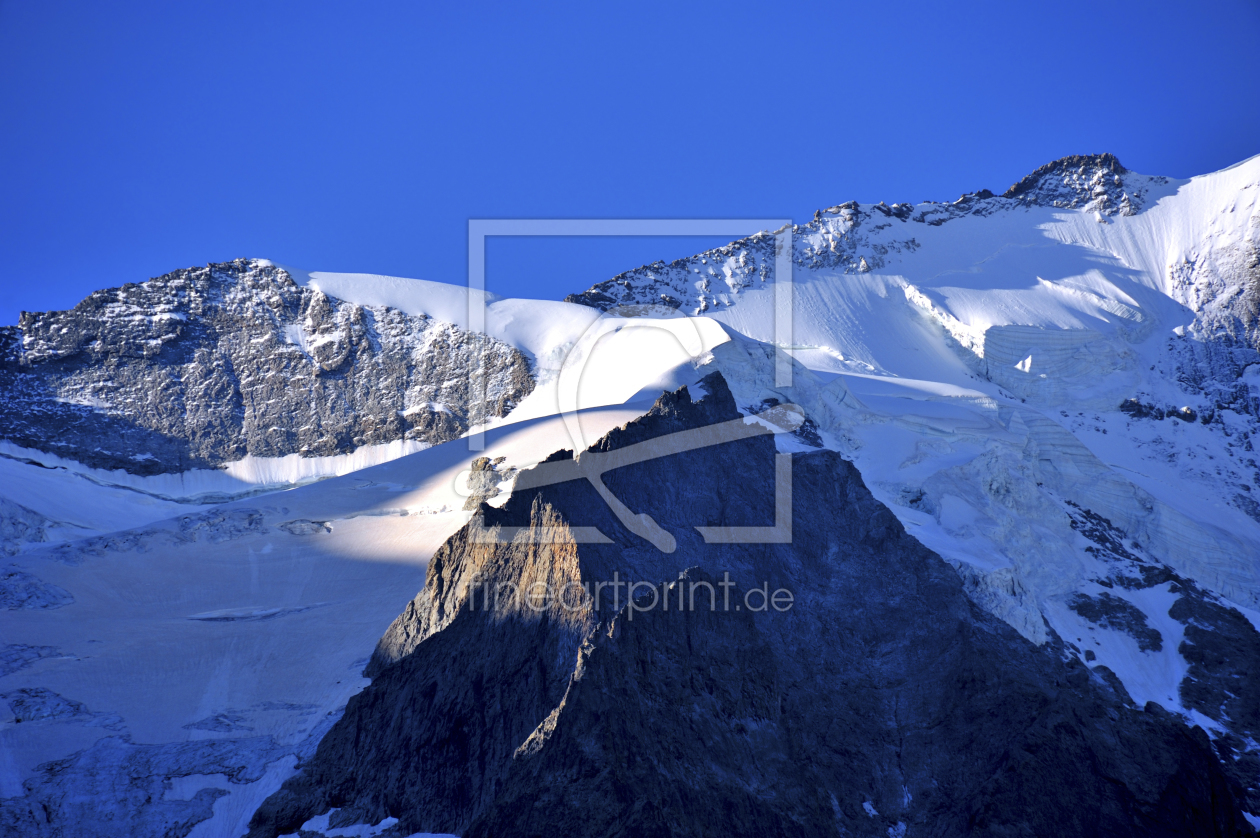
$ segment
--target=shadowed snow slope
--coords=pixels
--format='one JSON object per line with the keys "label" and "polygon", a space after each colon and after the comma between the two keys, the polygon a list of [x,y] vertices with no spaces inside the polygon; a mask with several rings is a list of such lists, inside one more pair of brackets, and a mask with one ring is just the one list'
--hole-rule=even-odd
{"label": "shadowed snow slope", "polygon": [[[554,416],[492,430],[481,453],[457,441],[291,491],[211,507],[94,538],[28,550],[21,555],[24,578],[0,577],[5,585],[62,595],[27,599],[0,612],[0,755],[0,834],[24,835],[240,835],[254,808],[306,757],[350,696],[366,685],[361,673],[376,641],[423,581],[425,564],[437,546],[470,517],[464,507],[468,472],[475,457],[506,458],[495,465],[505,477],[535,462],[535,452],[572,444],[564,421]],[[597,436],[639,414],[643,407],[596,410],[578,416],[585,433]],[[49,697],[35,710],[32,695]],[[163,791],[177,780],[184,792]],[[108,814],[106,826],[91,826]]]}

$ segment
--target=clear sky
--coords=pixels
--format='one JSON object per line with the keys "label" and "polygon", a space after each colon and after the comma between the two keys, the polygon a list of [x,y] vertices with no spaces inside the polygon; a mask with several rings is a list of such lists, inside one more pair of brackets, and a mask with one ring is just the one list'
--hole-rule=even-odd
{"label": "clear sky", "polygon": [[[507,4],[398,2],[82,3],[0,0],[0,324],[15,323],[19,311],[69,307],[89,291],[213,261],[253,255],[312,270],[360,271],[460,282],[466,277],[466,224],[469,217],[788,217],[806,221],[815,209],[841,202],[948,200],[982,187],[1000,190],[1043,163],[1067,154],[1111,151],[1134,171],[1182,177],[1212,171],[1260,152],[1260,6],[1257,0],[1204,2],[656,3]],[[644,262],[687,255],[709,243],[695,240],[508,240],[494,242],[487,262],[490,289],[512,296],[557,298]]]}

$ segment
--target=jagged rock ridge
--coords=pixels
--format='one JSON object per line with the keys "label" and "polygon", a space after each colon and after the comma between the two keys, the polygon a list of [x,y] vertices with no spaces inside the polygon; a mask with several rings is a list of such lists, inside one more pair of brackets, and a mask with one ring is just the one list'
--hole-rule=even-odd
{"label": "jagged rock ridge", "polygon": [[[1038,648],[970,603],[954,570],[908,535],[888,509],[873,499],[854,467],[831,450],[793,455],[793,538],[791,544],[707,544],[695,526],[765,526],[773,515],[774,444],[767,435],[639,463],[604,474],[605,486],[634,512],[648,514],[677,540],[676,552],[661,553],[621,526],[588,483],[577,480],[514,493],[500,511],[487,506],[433,557],[426,586],[378,647],[373,684],[352,700],[311,761],[256,813],[251,836],[276,836],[335,806],[342,825],[397,817],[400,834],[421,831],[482,835],[903,834],[1250,835],[1238,806],[1241,791],[1222,769],[1203,730],[1185,728],[1155,703],[1139,709],[1102,673],[1088,669],[1057,639]],[[650,438],[739,417],[725,383],[717,373],[701,382],[708,395],[693,403],[684,390],[661,399],[650,413],[591,447],[606,453]],[[631,605],[600,609],[589,602],[492,605],[490,590],[541,582],[560,587],[615,578],[643,581]],[[796,600],[785,610],[666,609],[648,605],[727,579],[733,580],[732,601],[748,603],[751,589],[792,590]],[[577,542],[575,528],[593,525],[613,543]],[[510,543],[486,538],[520,526]]]}
{"label": "jagged rock ridge", "polygon": [[[254,259],[177,271],[143,283],[96,292],[67,312],[23,313],[19,325],[0,330],[0,439],[104,468],[151,474],[215,467],[245,456],[324,456],[349,452],[361,446],[407,439],[435,444],[459,436],[472,424],[504,415],[534,388],[529,361],[515,348],[442,322],[390,308],[347,303],[298,284],[282,269]],[[478,354],[484,352],[487,403],[469,404],[469,381],[481,376]]]}

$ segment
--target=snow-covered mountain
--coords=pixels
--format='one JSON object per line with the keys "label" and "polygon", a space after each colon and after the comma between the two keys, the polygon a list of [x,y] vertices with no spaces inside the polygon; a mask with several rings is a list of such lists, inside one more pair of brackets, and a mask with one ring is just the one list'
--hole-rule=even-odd
{"label": "snow-covered mountain", "polygon": [[[485,336],[469,332],[467,291],[453,285],[365,275],[307,273],[255,259],[208,266],[93,295],[71,311],[30,316],[0,333],[0,538],[10,563],[0,579],[0,733],[0,827],[35,835],[242,835],[259,806],[289,778],[295,809],[273,796],[254,825],[325,831],[394,817],[377,831],[407,827],[492,829],[521,812],[501,799],[478,809],[390,796],[359,768],[354,794],[328,791],[336,773],[314,753],[322,737],[351,760],[338,720],[371,654],[378,696],[421,643],[455,643],[444,618],[421,617],[412,596],[445,583],[422,570],[440,547],[448,568],[467,533],[510,502],[518,477],[559,449],[580,451],[649,409],[658,396],[718,372],[743,416],[797,404],[802,421],[775,438],[777,450],[813,464],[828,450],[853,463],[873,503],[887,506],[907,535],[953,567],[968,600],[1041,663],[1024,671],[1001,640],[996,672],[1037,685],[1077,672],[1070,688],[1120,715],[1157,705],[1186,730],[1198,726],[1252,824],[1260,823],[1260,483],[1252,442],[1260,420],[1260,157],[1187,181],[1130,173],[1111,155],[1071,157],[1044,166],[999,196],[983,189],[950,203],[838,204],[792,230],[792,335],[775,333],[775,237],[772,230],[687,259],[636,268],[561,302],[485,299]],[[839,825],[852,832],[915,830],[925,811],[879,784],[866,802],[831,797]],[[541,719],[520,718],[521,740],[497,739],[486,760],[534,742],[535,764],[568,777]],[[586,709],[558,710],[567,685],[581,679],[569,663],[528,712],[592,723]],[[383,735],[365,697],[351,710],[365,742]],[[613,539],[628,556],[652,548],[628,530]],[[792,385],[775,386],[776,357],[791,357]],[[577,548],[577,566],[589,574],[603,548]],[[669,584],[688,561],[675,567],[636,561]],[[890,602],[888,589],[864,576],[869,603]],[[712,504],[701,485],[682,506]],[[441,781],[456,790],[469,781],[455,769]],[[484,451],[458,437],[486,430]],[[833,492],[819,481],[796,493]],[[454,812],[445,823],[417,813]],[[576,692],[572,708],[596,707]]]}

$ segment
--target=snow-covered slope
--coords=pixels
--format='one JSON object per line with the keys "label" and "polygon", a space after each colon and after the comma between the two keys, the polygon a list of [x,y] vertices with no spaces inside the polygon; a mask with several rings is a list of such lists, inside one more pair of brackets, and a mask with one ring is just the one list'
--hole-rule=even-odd
{"label": "snow-covered slope", "polygon": [[[61,820],[85,823],[108,811],[120,834],[156,834],[183,822],[198,836],[239,835],[255,808],[313,748],[348,697],[364,684],[360,674],[375,642],[421,584],[428,555],[466,520],[470,485],[491,486],[559,448],[575,448],[643,412],[660,390],[696,380],[696,365],[729,336],[718,323],[683,317],[626,319],[560,301],[492,300],[486,316],[487,329],[528,360],[532,392],[502,418],[473,426],[484,433],[475,451],[462,439],[439,445],[405,438],[330,455],[245,456],[217,467],[143,474],[91,465],[6,441],[0,459],[0,533],[13,563],[0,574],[0,662],[0,801],[0,825],[21,829],[47,804]],[[385,312],[460,328],[468,297],[458,288],[415,280],[293,272],[302,286],[324,294],[334,307]],[[66,767],[51,772],[37,767],[69,756]],[[265,272],[271,264],[255,259],[246,269]],[[475,480],[470,470],[479,456],[485,459]]]}

